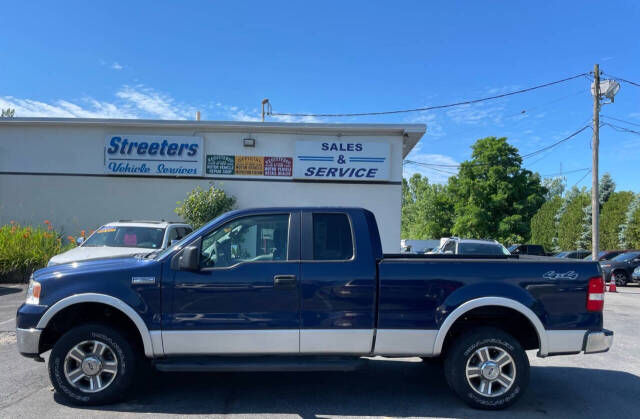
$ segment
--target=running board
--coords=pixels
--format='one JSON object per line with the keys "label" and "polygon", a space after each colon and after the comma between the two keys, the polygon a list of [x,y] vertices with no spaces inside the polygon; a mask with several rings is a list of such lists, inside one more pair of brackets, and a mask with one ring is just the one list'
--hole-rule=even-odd
{"label": "running board", "polygon": [[266,356],[230,357],[210,356],[212,357],[175,357],[152,361],[155,368],[161,371],[168,372],[220,372],[245,371],[352,371],[362,366],[367,361],[363,358],[351,357],[321,357],[299,356]]}

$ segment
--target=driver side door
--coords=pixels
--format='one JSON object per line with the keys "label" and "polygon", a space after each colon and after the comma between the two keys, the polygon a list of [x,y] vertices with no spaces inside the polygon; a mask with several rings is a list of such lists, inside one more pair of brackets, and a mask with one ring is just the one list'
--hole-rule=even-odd
{"label": "driver side door", "polygon": [[172,314],[166,321],[162,334],[165,355],[190,354],[267,354],[299,352],[299,290],[298,281],[300,265],[299,260],[300,212],[281,213],[259,213],[235,218],[204,234],[200,239],[200,268],[196,271],[174,270]]}

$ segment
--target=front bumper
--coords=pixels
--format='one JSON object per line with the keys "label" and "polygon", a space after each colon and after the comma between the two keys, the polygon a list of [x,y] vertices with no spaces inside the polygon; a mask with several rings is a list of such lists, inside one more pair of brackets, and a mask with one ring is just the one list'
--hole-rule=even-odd
{"label": "front bumper", "polygon": [[583,350],[585,354],[607,352],[612,345],[614,332],[603,328],[603,331],[592,331],[585,334],[583,346]]}
{"label": "front bumper", "polygon": [[39,354],[40,337],[41,337],[42,330],[33,328],[28,329],[16,328],[16,336],[18,349],[20,353],[24,356],[29,357],[37,357]]}

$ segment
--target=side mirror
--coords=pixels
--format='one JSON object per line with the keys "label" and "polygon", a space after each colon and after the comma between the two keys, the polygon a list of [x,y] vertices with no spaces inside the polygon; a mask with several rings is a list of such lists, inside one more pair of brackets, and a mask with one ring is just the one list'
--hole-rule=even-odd
{"label": "side mirror", "polygon": [[78,237],[76,240],[76,244],[79,246],[80,245],[84,242],[84,238],[82,237]]}
{"label": "side mirror", "polygon": [[183,250],[179,258],[178,268],[181,270],[196,271],[200,270],[199,262],[200,250],[198,246],[186,246]]}

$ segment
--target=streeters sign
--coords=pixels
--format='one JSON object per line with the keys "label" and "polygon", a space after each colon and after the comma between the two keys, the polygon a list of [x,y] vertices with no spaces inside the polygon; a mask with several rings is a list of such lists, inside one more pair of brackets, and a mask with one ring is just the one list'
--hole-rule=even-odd
{"label": "streeters sign", "polygon": [[203,144],[202,137],[182,136],[128,135],[119,134],[107,136],[105,140],[105,149],[104,170],[106,174],[121,175],[164,176],[201,176],[203,163]]}
{"label": "streeters sign", "polygon": [[386,143],[381,143],[358,141],[297,141],[296,146],[295,162],[293,171],[295,179],[354,181],[377,181],[390,179],[390,145]]}

